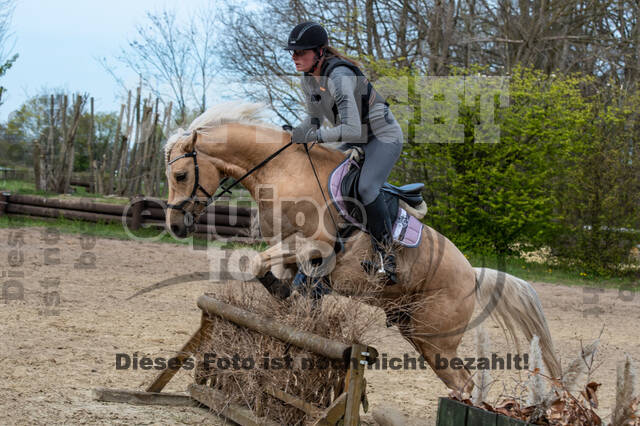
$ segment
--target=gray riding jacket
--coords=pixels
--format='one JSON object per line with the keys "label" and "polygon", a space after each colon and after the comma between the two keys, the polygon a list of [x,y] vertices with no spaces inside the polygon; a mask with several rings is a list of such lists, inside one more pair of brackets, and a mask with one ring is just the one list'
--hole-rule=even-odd
{"label": "gray riding jacket", "polygon": [[[367,92],[368,79],[359,77],[347,66],[339,65],[334,68],[329,77],[321,76],[318,82],[313,75],[303,75],[301,85],[304,93],[308,115],[300,124],[305,133],[310,129],[318,127],[314,124],[314,119],[321,125],[325,119],[334,127],[321,127],[317,133],[319,140],[323,142],[344,142],[340,149],[346,149],[354,145],[367,143],[378,134],[383,134],[386,126],[399,127],[387,105],[381,102],[376,102],[369,106],[369,125],[363,124],[361,120],[359,107],[363,100],[362,94]],[[334,116],[334,103],[337,107],[338,115]]]}

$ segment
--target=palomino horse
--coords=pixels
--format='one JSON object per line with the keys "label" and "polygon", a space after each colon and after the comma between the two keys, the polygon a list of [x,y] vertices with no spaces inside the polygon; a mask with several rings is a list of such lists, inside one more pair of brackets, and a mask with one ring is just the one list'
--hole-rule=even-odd
{"label": "palomino horse", "polygon": [[[219,187],[221,178],[228,176],[238,179],[277,151],[282,151],[244,179],[243,184],[258,204],[261,232],[271,247],[258,255],[252,264],[254,275],[262,277],[278,265],[295,270],[301,258],[308,260],[315,252],[326,258],[334,257],[330,276],[333,288],[339,293],[349,292],[350,285],[366,285],[369,277],[361,267],[360,261],[372,252],[369,235],[358,231],[347,241],[342,252],[334,256],[335,221],[341,222],[333,206],[327,207],[325,200],[329,175],[345,158],[345,153],[323,146],[314,146],[309,152],[324,192],[320,190],[304,145],[289,145],[290,133],[259,120],[264,107],[258,104],[240,103],[226,103],[215,107],[204,113],[191,124],[187,132],[181,130],[171,137],[166,146],[167,174],[169,188],[167,224],[177,236],[183,237],[193,230],[191,215],[201,214],[205,208],[202,198],[210,197]],[[516,330],[520,329],[529,341],[535,335],[539,336],[544,361],[551,377],[560,377],[561,367],[554,353],[551,337],[537,294],[530,284],[513,276],[486,268],[474,268],[452,242],[428,226],[424,226],[420,246],[413,248],[399,247],[396,252],[398,268],[398,284],[382,286],[377,294],[382,306],[389,302],[412,300],[410,315],[399,331],[423,356],[439,377],[449,388],[469,392],[473,386],[470,373],[466,368],[435,368],[435,355],[450,360],[455,357],[464,331],[469,328],[476,299],[517,343]],[[304,250],[295,241],[302,234],[308,247]]]}

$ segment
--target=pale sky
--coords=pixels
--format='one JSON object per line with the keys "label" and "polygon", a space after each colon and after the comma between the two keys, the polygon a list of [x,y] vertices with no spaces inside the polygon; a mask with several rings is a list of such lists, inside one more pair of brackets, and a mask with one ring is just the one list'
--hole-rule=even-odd
{"label": "pale sky", "polygon": [[96,111],[116,111],[120,102],[121,91],[117,83],[95,58],[105,57],[112,63],[118,65],[118,73],[126,79],[127,85],[133,89],[137,82],[136,76],[125,71],[115,60],[120,51],[135,34],[135,25],[145,22],[145,11],[158,11],[165,6],[177,8],[179,12],[185,15],[192,10],[209,4],[209,0],[172,1],[168,0],[18,0],[12,23],[15,45],[14,52],[20,55],[16,63],[0,81],[7,90],[3,96],[4,103],[0,108],[0,120],[5,121],[10,113],[30,97],[38,94],[45,88],[63,88],[70,92],[87,92],[95,98]]}

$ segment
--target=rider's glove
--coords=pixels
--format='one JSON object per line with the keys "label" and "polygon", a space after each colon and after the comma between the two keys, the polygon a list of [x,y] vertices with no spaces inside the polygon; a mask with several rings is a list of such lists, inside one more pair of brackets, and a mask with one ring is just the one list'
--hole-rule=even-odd
{"label": "rider's glove", "polygon": [[320,142],[322,141],[318,137],[318,132],[315,128],[305,129],[301,127],[296,127],[292,129],[292,133],[291,142],[299,144]]}

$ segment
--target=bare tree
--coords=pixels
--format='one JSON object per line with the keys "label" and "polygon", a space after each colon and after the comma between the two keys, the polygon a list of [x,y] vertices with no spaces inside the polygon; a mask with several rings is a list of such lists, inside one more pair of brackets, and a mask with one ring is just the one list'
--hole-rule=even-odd
{"label": "bare tree", "polygon": [[[11,67],[18,57],[18,54],[13,54],[13,41],[10,26],[15,6],[15,0],[0,0],[0,77],[2,77]],[[0,86],[0,106],[2,103],[2,97],[6,89],[2,86]]]}
{"label": "bare tree", "polygon": [[193,74],[193,69],[190,56],[190,43],[188,38],[177,21],[175,10],[166,9],[158,13],[147,12],[147,22],[137,26],[137,32],[136,37],[122,53],[119,59],[139,75],[145,84],[159,97],[166,97],[168,89],[171,98],[175,100],[179,120],[184,122],[187,115],[187,96]]}
{"label": "bare tree", "polygon": [[[277,0],[256,8],[246,8],[241,4],[228,4],[222,19],[227,29],[221,41],[221,57],[226,70],[240,82],[245,83],[242,87],[244,96],[270,103],[274,111],[285,121],[299,116],[300,92],[296,90],[296,73],[288,56],[282,49],[291,28],[302,21],[309,20],[323,24],[329,32],[330,44],[345,53],[362,61],[365,65],[384,60],[392,65],[411,68],[418,73],[429,71],[436,74],[446,75],[452,60],[459,13],[459,2],[449,1],[342,0],[338,1]],[[369,74],[376,77],[370,69]]]}
{"label": "bare tree", "polygon": [[15,0],[0,0],[0,62],[4,63],[11,55],[11,51],[13,50],[13,43],[11,30],[10,26],[15,8]]}
{"label": "bare tree", "polygon": [[266,5],[257,10],[248,10],[241,5],[229,4],[221,17],[226,28],[220,42],[220,56],[225,69],[239,85],[242,95],[254,100],[267,101],[280,118],[286,121],[288,117],[299,115],[298,105],[300,100],[300,95],[292,84],[295,75],[287,53],[282,50],[282,46],[296,18],[290,14],[295,12],[283,1],[278,1],[273,4]]}
{"label": "bare tree", "polygon": [[[295,74],[289,59],[281,49],[291,28],[306,19],[320,22],[328,29],[331,45],[367,64],[377,61],[386,61],[389,65],[408,68],[416,74],[449,75],[454,67],[484,66],[489,74],[507,74],[519,65],[540,69],[549,74],[553,72],[581,72],[596,75],[604,80],[612,79],[626,87],[635,86],[640,76],[640,7],[636,0],[569,0],[561,2],[544,0],[281,0],[276,0],[250,9],[242,2],[231,2],[226,8],[222,18],[226,28],[221,43],[221,56],[226,71],[242,84],[242,94],[253,99],[267,101],[283,119],[297,114],[299,94],[291,79]],[[369,69],[369,73],[375,80],[375,74]]]}
{"label": "bare tree", "polygon": [[215,48],[219,24],[216,11],[211,4],[200,9],[191,15],[189,19],[187,38],[193,63],[194,71],[193,82],[190,87],[193,98],[196,102],[200,113],[204,112],[207,108],[207,94],[214,79],[218,74],[218,69],[217,52]]}
{"label": "bare tree", "polygon": [[[129,90],[126,104],[122,104],[113,135],[113,141],[108,144],[112,147],[110,157],[104,156],[100,165],[94,168],[99,171],[95,180],[95,185],[103,194],[134,195],[143,194],[153,196],[162,196],[162,185],[164,166],[162,151],[168,132],[172,105],[171,101],[164,109],[164,122],[160,122],[160,110],[161,100],[150,95],[144,98],[142,83],[136,88],[135,95]],[[106,180],[102,181],[102,175],[106,173]]]}
{"label": "bare tree", "polygon": [[56,192],[63,193],[69,192],[72,173],[75,155],[75,139],[83,110],[88,96],[77,94],[71,108],[71,116],[67,117],[68,98],[65,94],[61,100],[61,152],[55,175],[56,183],[54,188]]}
{"label": "bare tree", "polygon": [[[176,121],[181,124],[185,123],[189,115],[190,108],[195,106],[200,113],[207,109],[207,96],[218,69],[216,58],[216,39],[219,26],[215,16],[217,12],[213,0],[208,6],[194,12],[184,22],[178,19],[176,9],[165,9],[157,13],[147,12],[146,22],[136,27],[136,35],[122,51],[119,60],[139,75],[146,87],[150,89],[156,97],[173,101],[176,114]],[[103,65],[116,77],[112,68],[102,61]]]}
{"label": "bare tree", "polygon": [[[75,145],[76,137],[84,107],[87,99],[87,95],[73,95],[73,104],[69,106],[69,96],[63,92],[55,94],[38,96],[28,101],[16,114],[23,114],[29,119],[22,123],[23,130],[32,135],[31,140],[34,145],[33,159],[36,188],[40,190],[63,193],[69,191],[72,171],[76,152]],[[14,119],[19,118],[14,114]]]}

